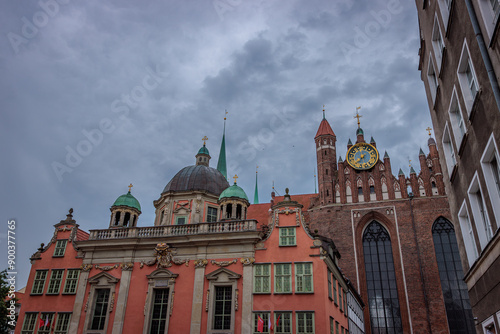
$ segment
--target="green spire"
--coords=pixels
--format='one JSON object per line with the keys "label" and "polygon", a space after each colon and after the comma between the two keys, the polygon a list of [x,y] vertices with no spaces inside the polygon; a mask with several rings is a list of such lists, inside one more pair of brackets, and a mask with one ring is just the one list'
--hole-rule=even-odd
{"label": "green spire", "polygon": [[[217,170],[221,172],[223,176],[227,179],[227,172],[226,159],[225,140],[226,117],[224,117],[224,126],[223,135],[220,152],[217,166]],[[227,114],[227,110],[225,113]]]}
{"label": "green spire", "polygon": [[416,173],[413,167],[411,165],[410,170],[410,174],[416,174]]}
{"label": "green spire", "polygon": [[404,176],[405,175],[401,168],[400,167],[398,175],[401,176],[401,175]]}
{"label": "green spire", "polygon": [[373,137],[374,136],[371,136],[370,143],[371,144],[375,144],[376,143]]}
{"label": "green spire", "polygon": [[389,156],[387,152],[388,151],[385,151],[384,158],[385,160],[385,158],[389,158]]}
{"label": "green spire", "polygon": [[350,138],[349,137],[348,145],[352,145],[352,142]]}
{"label": "green spire", "polygon": [[[256,179],[255,186],[254,199],[254,203],[252,204],[259,204],[258,191],[258,171],[256,171]],[[258,166],[257,167],[258,169]]]}
{"label": "green spire", "polygon": [[425,157],[425,154],[422,149],[421,147],[420,150],[419,155],[424,155]]}
{"label": "green spire", "polygon": [[339,156],[339,160],[338,161],[339,163],[343,162],[342,158],[343,157]]}

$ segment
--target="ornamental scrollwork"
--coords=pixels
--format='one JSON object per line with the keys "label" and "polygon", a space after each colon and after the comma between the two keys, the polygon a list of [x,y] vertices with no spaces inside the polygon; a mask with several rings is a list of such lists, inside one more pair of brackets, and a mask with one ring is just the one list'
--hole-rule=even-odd
{"label": "ornamental scrollwork", "polygon": [[251,265],[255,262],[255,258],[241,258],[240,260],[243,265],[243,266],[247,266]]}
{"label": "ornamental scrollwork", "polygon": [[80,267],[80,268],[83,272],[87,272],[91,270],[93,266],[91,265],[93,264],[82,264]]}
{"label": "ornamental scrollwork", "polygon": [[101,266],[97,264],[94,266],[96,270],[97,269],[98,269],[102,271],[109,271],[117,268],[121,265],[117,264],[110,266]]}
{"label": "ornamental scrollwork", "polygon": [[111,299],[110,298],[109,312],[110,314],[113,310],[115,297],[115,292],[112,292]]}
{"label": "ornamental scrollwork", "polygon": [[155,254],[157,266],[157,268],[167,268],[172,266],[173,255],[173,251],[167,243],[159,243],[155,248]]}
{"label": "ornamental scrollwork", "polygon": [[238,303],[239,291],[237,288],[235,291],[235,311],[238,311]]}
{"label": "ornamental scrollwork", "polygon": [[207,290],[206,300],[205,311],[207,312],[209,311],[210,297],[210,290]]}
{"label": "ornamental scrollwork", "polygon": [[211,264],[214,264],[219,266],[220,267],[226,267],[232,264],[233,264],[237,263],[237,259],[233,259],[235,260],[227,261],[219,261],[211,260]]}
{"label": "ornamental scrollwork", "polygon": [[184,259],[186,260],[173,260],[173,263],[177,265],[181,265],[184,264],[187,268],[189,265],[189,261],[191,260],[187,259]]}
{"label": "ornamental scrollwork", "polygon": [[121,270],[124,271],[129,271],[133,270],[134,264],[135,263],[121,263],[120,266]]}
{"label": "ornamental scrollwork", "polygon": [[204,259],[199,259],[194,261],[196,262],[194,264],[196,269],[197,268],[205,268],[208,263],[208,260]]}

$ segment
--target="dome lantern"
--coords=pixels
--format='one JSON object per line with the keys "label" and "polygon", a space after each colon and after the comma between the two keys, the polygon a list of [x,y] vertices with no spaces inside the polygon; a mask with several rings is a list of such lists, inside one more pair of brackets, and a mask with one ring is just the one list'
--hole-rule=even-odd
{"label": "dome lantern", "polygon": [[226,189],[220,194],[218,202],[221,207],[221,220],[245,220],[247,215],[247,209],[250,204],[247,196],[245,192],[242,188],[237,185],[236,180],[239,177],[235,174],[234,179],[235,179],[234,184]]}
{"label": "dome lantern", "polygon": [[123,227],[134,227],[137,225],[137,221],[138,217],[141,213],[141,207],[139,202],[131,193],[132,184],[130,184],[128,193],[118,197],[110,209],[111,213],[110,228]]}

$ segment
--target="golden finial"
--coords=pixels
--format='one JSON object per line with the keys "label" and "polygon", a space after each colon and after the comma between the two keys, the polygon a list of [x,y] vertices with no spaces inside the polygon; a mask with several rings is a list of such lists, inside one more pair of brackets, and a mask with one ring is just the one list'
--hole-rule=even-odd
{"label": "golden finial", "polygon": [[429,127],[425,130],[429,132],[429,134],[428,132],[429,136],[431,136],[431,132],[432,128]]}
{"label": "golden finial", "polygon": [[410,169],[412,166],[411,161],[413,160],[409,159],[408,158],[409,164]]}
{"label": "golden finial", "polygon": [[354,118],[358,118],[357,119],[358,128],[360,128],[360,121],[359,119],[363,116],[359,114],[359,109],[361,109],[361,106],[358,107],[356,107],[356,116],[352,117]]}
{"label": "golden finial", "polygon": [[130,193],[131,191],[131,189],[133,186],[131,182],[129,186],[128,185],[129,191]]}
{"label": "golden finial", "polygon": [[236,185],[236,182],[238,178],[239,177],[235,174],[234,178],[233,176],[234,182]]}
{"label": "golden finial", "polygon": [[258,173],[258,170],[259,166],[257,164],[256,169],[256,173]]}
{"label": "golden finial", "polygon": [[228,113],[226,108],[225,111],[225,115],[224,120],[226,120],[226,116]]}
{"label": "golden finial", "polygon": [[204,145],[206,145],[206,140],[208,140],[208,138],[209,137],[205,136],[201,139],[204,141]]}
{"label": "golden finial", "polygon": [[325,119],[325,105],[323,105],[323,119]]}

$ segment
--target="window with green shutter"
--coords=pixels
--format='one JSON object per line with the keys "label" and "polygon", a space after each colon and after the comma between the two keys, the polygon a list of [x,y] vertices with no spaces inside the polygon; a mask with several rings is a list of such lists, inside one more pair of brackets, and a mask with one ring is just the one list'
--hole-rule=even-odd
{"label": "window with green shutter", "polygon": [[71,313],[58,313],[57,316],[57,320],[56,322],[54,334],[66,334],[68,333],[69,323],[70,323]]}
{"label": "window with green shutter", "polygon": [[315,332],[314,317],[314,313],[312,312],[298,312],[296,313],[297,325],[297,334],[314,334]]}
{"label": "window with green shutter", "polygon": [[270,264],[254,264],[254,293],[269,293],[271,292],[270,281],[271,283],[270,274]]}
{"label": "window with green shutter", "polygon": [[274,314],[274,333],[279,334],[291,334],[292,332],[292,313],[290,312],[281,312],[275,311]]}
{"label": "window with green shutter", "polygon": [[47,294],[59,294],[62,278],[64,273],[64,269],[59,270],[59,269],[55,270],[52,270],[47,291]]}
{"label": "window with green shutter", "polygon": [[57,240],[54,252],[53,257],[62,257],[64,256],[67,243],[67,240]]}
{"label": "window with green shutter", "polygon": [[312,263],[295,263],[295,292],[310,293],[314,291],[313,284]]}
{"label": "window with green shutter", "polygon": [[37,270],[35,276],[35,277],[32,288],[31,294],[39,295],[43,294],[46,279],[48,270]]}
{"label": "window with green shutter", "polygon": [[275,264],[274,273],[275,288],[274,291],[276,293],[292,293],[291,286],[291,263],[286,263],[284,264]]}
{"label": "window with green shutter", "polygon": [[280,227],[279,230],[280,237],[279,246],[296,246],[296,239],[295,232],[296,228],[294,227]]}
{"label": "window with green shutter", "polygon": [[79,269],[68,269],[63,294],[75,294],[76,292],[77,285],[80,271]]}

